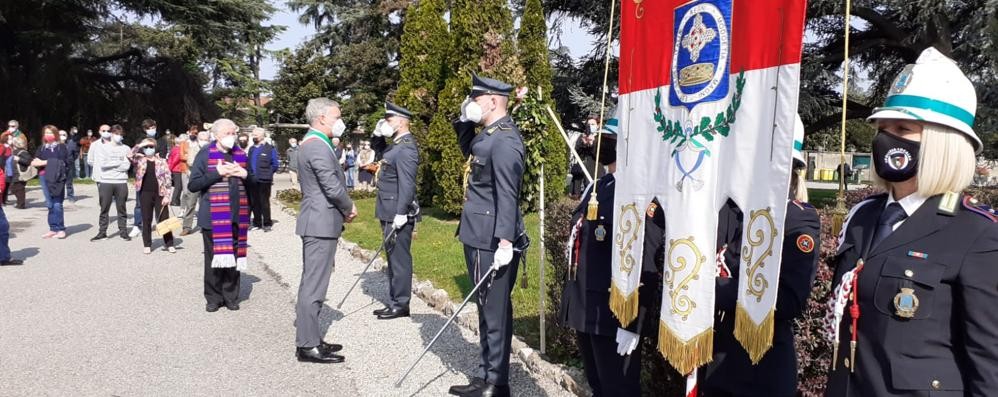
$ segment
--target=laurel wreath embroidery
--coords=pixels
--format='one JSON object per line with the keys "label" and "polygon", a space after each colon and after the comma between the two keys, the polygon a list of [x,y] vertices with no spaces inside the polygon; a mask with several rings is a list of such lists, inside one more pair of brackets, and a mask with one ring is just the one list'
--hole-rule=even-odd
{"label": "laurel wreath embroidery", "polygon": [[659,125],[656,129],[662,133],[662,140],[674,145],[673,155],[689,141],[693,141],[696,146],[703,146],[695,138],[700,137],[709,142],[715,140],[715,135],[719,134],[723,137],[727,137],[731,129],[731,124],[735,123],[737,112],[741,104],[742,94],[745,83],[744,71],[740,71],[736,79],[736,91],[729,105],[725,111],[720,112],[713,118],[705,116],[701,118],[699,125],[694,125],[691,133],[686,134],[680,120],[668,120],[662,111],[661,106],[662,97],[661,89],[657,90],[655,98],[655,110],[654,119]]}

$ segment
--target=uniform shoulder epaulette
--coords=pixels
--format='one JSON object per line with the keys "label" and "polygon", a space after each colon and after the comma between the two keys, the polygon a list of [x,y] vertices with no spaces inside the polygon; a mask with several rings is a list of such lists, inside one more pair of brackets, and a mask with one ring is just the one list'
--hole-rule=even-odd
{"label": "uniform shoulder epaulette", "polygon": [[799,209],[804,210],[811,209],[816,210],[816,207],[815,207],[809,203],[800,201],[801,200],[792,200],[793,204],[799,208]]}
{"label": "uniform shoulder epaulette", "polygon": [[501,121],[497,124],[497,128],[502,131],[506,131],[514,129],[514,125],[512,121],[510,120],[503,120],[505,121]]}
{"label": "uniform shoulder epaulette", "polygon": [[987,205],[982,204],[974,198],[968,195],[963,197],[962,203],[963,207],[967,210],[983,217],[994,223],[998,223],[998,215],[994,209]]}

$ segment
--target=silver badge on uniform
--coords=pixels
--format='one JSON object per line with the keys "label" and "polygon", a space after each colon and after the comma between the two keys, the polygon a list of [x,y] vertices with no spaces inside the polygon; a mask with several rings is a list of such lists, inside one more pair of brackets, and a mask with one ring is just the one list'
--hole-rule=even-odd
{"label": "silver badge on uniform", "polygon": [[896,313],[899,317],[908,319],[913,318],[919,306],[919,300],[912,288],[901,288],[899,293],[895,295],[893,302],[896,310]]}
{"label": "silver badge on uniform", "polygon": [[605,227],[601,224],[596,228],[595,233],[594,232],[597,241],[602,242],[604,241],[607,233]]}

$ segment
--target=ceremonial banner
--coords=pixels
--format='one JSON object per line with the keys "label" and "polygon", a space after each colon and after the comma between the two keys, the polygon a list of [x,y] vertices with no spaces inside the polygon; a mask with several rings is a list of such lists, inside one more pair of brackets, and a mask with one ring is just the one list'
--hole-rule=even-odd
{"label": "ceremonial banner", "polygon": [[665,210],[666,229],[664,286],[659,333],[659,351],[683,375],[710,361],[712,355],[717,217],[719,209],[729,197],[745,213],[736,314],[736,337],[756,363],[772,345],[773,321],[790,175],[794,123],[798,102],[799,76],[805,13],[805,0],[724,0],[666,1],[622,0],[618,116],[621,125],[618,139],[615,208],[615,249],[611,309],[624,324],[636,317],[638,285],[633,273],[641,270],[629,260],[641,261],[641,231],[626,227],[633,208],[644,209],[656,196]]}

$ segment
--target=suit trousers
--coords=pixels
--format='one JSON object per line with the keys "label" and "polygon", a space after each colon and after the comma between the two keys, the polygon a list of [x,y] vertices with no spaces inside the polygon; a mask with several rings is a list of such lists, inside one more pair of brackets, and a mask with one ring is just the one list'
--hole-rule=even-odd
{"label": "suit trousers", "polygon": [[[181,197],[182,206],[183,230],[188,231],[192,230],[194,223],[194,219],[201,195],[201,192],[190,192],[189,190],[185,189]],[[183,185],[186,186],[189,181],[189,176],[185,174],[183,177]]]}
{"label": "suit trousers", "polygon": [[[508,385],[512,335],[513,331],[513,318],[511,298],[512,289],[515,284],[520,257],[520,253],[515,253],[510,264],[493,273],[490,281],[486,281],[480,288],[476,302],[478,310],[481,359],[477,376],[492,384],[501,386]],[[464,247],[466,263],[471,281],[474,286],[487,273],[493,263],[494,251],[479,249],[466,245]]]}
{"label": "suit trousers", "polygon": [[113,200],[116,207],[116,211],[118,228],[119,233],[128,233],[127,226],[127,221],[126,204],[128,197],[129,188],[127,183],[118,183],[114,184],[106,183],[98,183],[98,192],[100,208],[99,223],[99,234],[106,234],[109,223],[109,212]]}
{"label": "suit trousers", "polygon": [[[396,232],[393,240],[388,241],[386,249],[388,259],[389,297],[390,302],[388,306],[394,309],[407,309],[410,304],[413,267],[411,251],[412,236],[414,227],[414,223],[408,223]],[[392,222],[380,222],[384,232],[383,239],[393,232]]]}
{"label": "suit trousers", "polygon": [[632,397],[640,397],[641,343],[631,354],[632,358],[626,374],[622,372],[626,356],[620,356],[617,352],[617,344],[614,337],[593,334],[577,331],[577,343],[582,356],[585,373],[594,397],[611,396]]}
{"label": "suit trousers", "polygon": [[334,265],[338,239],[306,236],[302,236],[304,265],[296,305],[296,347],[308,348],[318,346],[322,340],[323,334],[320,328],[319,315],[326,297],[330,278]]}
{"label": "suit trousers", "polygon": [[[227,303],[238,303],[240,287],[240,272],[233,268],[212,268],[211,264],[213,259],[213,238],[211,229],[202,229],[205,262],[204,277],[204,295],[208,304],[223,305]],[[233,224],[233,235],[238,237],[238,226]]]}
{"label": "suit trousers", "polygon": [[252,189],[253,199],[250,201],[253,208],[253,216],[252,225],[260,227],[268,227],[272,226],[271,209],[270,201],[272,186],[272,182],[258,182],[253,185]]}
{"label": "suit trousers", "polygon": [[[152,191],[144,190],[140,192],[139,200],[141,205],[142,219],[142,236],[144,247],[151,247],[152,239],[152,229],[160,222],[167,220],[170,216],[169,211],[169,206],[162,205],[163,197],[159,195],[159,191]],[[173,247],[173,233],[169,232],[162,236],[166,247]]]}

